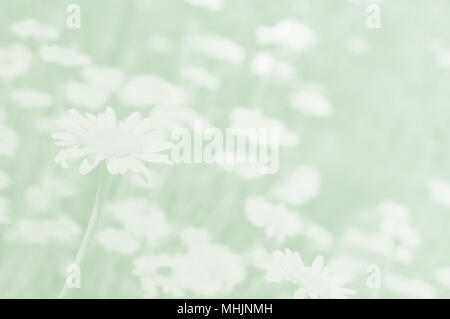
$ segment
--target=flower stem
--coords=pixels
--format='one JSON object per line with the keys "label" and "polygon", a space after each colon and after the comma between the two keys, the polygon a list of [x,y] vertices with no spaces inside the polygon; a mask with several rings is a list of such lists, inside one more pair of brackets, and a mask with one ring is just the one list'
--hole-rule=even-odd
{"label": "flower stem", "polygon": [[[74,264],[80,266],[83,260],[93,236],[100,217],[103,205],[108,193],[111,182],[111,176],[108,175],[105,179],[104,173],[100,180],[96,195],[95,203],[85,232],[82,241],[75,258]],[[58,296],[58,299],[62,299],[66,296],[68,287],[65,280],[63,288]]]}

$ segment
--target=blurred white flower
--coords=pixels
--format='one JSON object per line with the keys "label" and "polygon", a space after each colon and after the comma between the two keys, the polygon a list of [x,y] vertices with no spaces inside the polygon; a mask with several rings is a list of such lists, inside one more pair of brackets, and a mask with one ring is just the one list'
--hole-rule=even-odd
{"label": "blurred white flower", "polygon": [[426,185],[430,194],[432,200],[437,203],[445,207],[450,208],[450,183],[444,179],[440,178],[432,178],[428,180],[427,185]]}
{"label": "blurred white flower", "polygon": [[419,278],[412,278],[404,276],[399,274],[393,273],[388,273],[383,276],[383,286],[400,296],[413,299],[431,299],[435,297],[435,291],[434,287],[430,284]]}
{"label": "blurred white flower", "polygon": [[4,171],[0,170],[0,190],[2,190],[8,187],[9,183],[9,178],[7,174]]}
{"label": "blurred white flower", "polygon": [[8,223],[10,219],[9,216],[9,203],[7,199],[2,197],[0,197],[0,224],[4,224]]}
{"label": "blurred white flower", "polygon": [[432,273],[435,280],[435,281],[443,287],[449,289],[450,287],[450,266],[443,266],[436,268]]}
{"label": "blurred white flower", "polygon": [[267,249],[263,246],[259,244],[257,244],[259,245],[253,248],[248,252],[248,256],[247,257],[251,260],[249,260],[252,266],[260,269],[266,273],[267,273],[273,269],[275,264],[274,260],[271,253],[267,251]]}
{"label": "blurred white flower", "polygon": [[205,230],[191,227],[186,227],[181,233],[181,239],[189,251],[183,256],[183,267],[179,268],[184,288],[205,296],[213,296],[219,293],[229,293],[235,285],[244,279],[245,275],[245,271],[240,256],[236,255],[228,247],[212,242],[210,233]]}
{"label": "blurred white flower", "polygon": [[419,235],[409,224],[409,210],[406,206],[394,202],[384,201],[377,208],[378,213],[381,214],[380,231],[387,236],[393,241],[411,248],[416,248],[422,244],[422,240]]}
{"label": "blurred white flower", "polygon": [[11,99],[14,103],[23,108],[31,108],[42,109],[47,108],[51,105],[53,100],[51,95],[36,89],[30,88],[21,88],[17,89],[14,89],[11,94]]}
{"label": "blurred white flower", "polygon": [[55,204],[58,200],[70,197],[75,195],[75,188],[69,181],[51,176],[45,176],[42,181],[34,185],[29,186],[26,190],[25,197],[31,210],[38,212],[44,212],[49,210],[52,204]]}
{"label": "blurred white flower", "polygon": [[295,78],[296,74],[294,65],[277,58],[271,52],[267,51],[261,51],[255,55],[250,63],[250,71],[264,78],[274,78],[282,80],[291,80]]}
{"label": "blurred white flower", "polygon": [[181,261],[178,255],[172,256],[164,254],[165,255],[160,255],[142,256],[135,259],[133,273],[140,278],[141,285],[144,293],[144,298],[153,298],[157,296],[159,288],[165,294],[172,296],[176,298],[184,295],[181,279],[178,274],[177,267],[180,267]]}
{"label": "blurred white flower", "polygon": [[0,79],[11,79],[27,72],[28,71],[32,61],[32,56],[28,48],[20,44],[16,44],[9,47],[0,47]]}
{"label": "blurred white flower", "polygon": [[13,240],[21,240],[32,243],[41,244],[45,244],[51,241],[60,242],[70,242],[81,234],[80,226],[71,219],[67,217],[59,217],[54,219],[43,220],[25,219],[18,222],[15,229],[11,230],[7,235],[8,239]]}
{"label": "blurred white flower", "polygon": [[297,90],[292,94],[289,100],[292,107],[297,110],[307,115],[310,115],[318,117],[328,117],[332,112],[332,108],[328,100],[323,93],[321,88],[316,86],[311,85],[307,87]]}
{"label": "blurred white flower", "polygon": [[224,0],[186,0],[187,3],[193,6],[200,7],[213,11],[217,11],[223,9],[224,5]]}
{"label": "blurred white flower", "polygon": [[240,260],[239,256],[235,255],[229,248],[219,245],[205,243],[205,244],[191,248],[181,261],[182,265],[179,270],[182,281],[182,285],[185,289],[193,291],[198,294],[211,297],[221,293],[230,293],[236,284],[242,281],[245,276],[245,270]]}
{"label": "blurred white flower", "polygon": [[186,65],[182,67],[180,74],[181,78],[190,82],[194,85],[200,87],[212,90],[219,89],[219,79],[212,73],[200,66],[192,65]]}
{"label": "blurred white flower", "polygon": [[239,45],[233,41],[224,37],[218,35],[212,34],[196,34],[198,35],[193,35],[187,39],[187,45],[189,49],[197,51],[202,54],[208,57],[221,60],[235,65],[240,65],[244,61],[246,53],[244,49]]}
{"label": "blurred white flower", "polygon": [[262,198],[251,198],[246,201],[245,213],[250,222],[257,227],[263,227],[267,236],[275,239],[280,242],[283,242],[287,239],[295,237],[300,234],[301,234],[304,229],[304,225],[296,213],[291,211],[284,206],[279,204],[277,205],[269,202]]}
{"label": "blurred white flower", "polygon": [[108,92],[112,92],[118,89],[123,82],[125,76],[123,72],[116,68],[109,66],[91,64],[86,66],[82,69],[82,73],[86,81],[93,86],[104,91]]}
{"label": "blurred white flower", "polygon": [[111,214],[124,228],[124,230],[140,239],[145,239],[150,246],[155,246],[163,237],[168,235],[171,231],[171,227],[166,218],[166,215],[160,208],[150,201],[144,198],[130,198],[132,199],[120,200],[107,205],[107,209]]}
{"label": "blurred white flower", "polygon": [[318,195],[320,190],[320,173],[318,169],[306,166],[299,166],[280,183],[274,186],[271,191],[271,196],[275,199],[289,204],[295,206],[299,206],[304,204]]}
{"label": "blurred white flower", "polygon": [[57,45],[45,45],[40,47],[40,55],[43,60],[48,63],[53,63],[68,67],[73,66],[84,66],[90,63],[91,61],[90,57],[79,52],[74,48]]}
{"label": "blurred white flower", "polygon": [[332,248],[334,242],[334,238],[326,228],[320,225],[310,222],[305,223],[305,227],[303,236],[313,242],[319,249],[326,250]]}
{"label": "blurred white flower", "polygon": [[375,232],[366,232],[356,229],[351,229],[346,232],[343,239],[345,245],[380,255],[400,263],[407,264],[412,262],[414,258],[416,249],[423,244],[422,239],[417,231],[409,224],[409,211],[408,207],[398,203],[390,201],[382,201],[376,208],[376,212],[380,218],[379,229]]}
{"label": "blurred white flower", "polygon": [[47,134],[47,135],[59,129],[55,122],[56,122],[57,116],[51,115],[52,116],[47,116],[43,115],[45,116],[37,116],[34,121],[33,125],[35,130],[38,132]]}
{"label": "blurred white flower", "polygon": [[0,155],[7,156],[13,156],[16,152],[18,141],[19,139],[17,133],[11,128],[1,123],[0,124]]}
{"label": "blurred white flower", "polygon": [[445,69],[450,69],[450,45],[443,40],[441,39],[436,39],[431,42],[430,46],[430,50],[433,55],[437,65],[442,68]]}
{"label": "blurred white flower", "polygon": [[107,107],[105,112],[97,115],[89,114],[83,116],[74,109],[69,110],[57,123],[64,130],[52,134],[56,144],[67,148],[56,156],[55,161],[65,168],[68,167],[68,161],[83,158],[79,169],[80,173],[84,175],[88,173],[102,161],[106,161],[107,170],[113,175],[126,173],[130,171],[136,174],[143,175],[148,181],[150,177],[150,171],[142,162],[157,163],[171,163],[167,155],[159,153],[170,148],[172,144],[163,140],[158,132],[154,130],[155,119],[150,118],[143,120],[138,112],[133,113],[125,120],[117,120],[114,111]]}
{"label": "blurred white flower", "polygon": [[324,268],[324,258],[320,255],[315,258],[311,267],[305,266],[299,254],[286,249],[283,251],[275,251],[273,254],[274,261],[272,269],[268,271],[267,278],[268,280],[277,282],[282,281],[288,281],[295,284],[298,288],[295,294],[295,298],[330,299],[345,299],[350,295],[355,293],[354,291],[343,287],[347,280],[347,276],[332,274],[329,268]]}
{"label": "blurred white flower", "polygon": [[362,251],[374,253],[400,263],[407,264],[413,262],[416,246],[410,246],[408,242],[395,242],[395,238],[381,232],[376,232],[372,233],[366,232],[356,229],[349,229],[344,235],[343,239],[344,245],[362,250]]}
{"label": "blurred white flower", "polygon": [[[204,296],[213,296],[219,293],[228,293],[238,283],[244,279],[245,275],[245,270],[239,256],[235,255],[230,249],[224,246],[211,242],[207,233],[190,228],[182,232],[181,237],[188,238],[192,241],[187,244],[187,252],[178,254],[172,256],[166,255],[141,256],[134,261],[134,273],[140,277],[141,283],[146,296],[153,297],[156,295],[159,288],[166,294],[176,297],[180,297],[187,296],[191,292]],[[202,241],[196,240],[203,237]]]}
{"label": "blurred white flower", "polygon": [[119,70],[115,68],[107,66],[103,66],[91,64],[83,68],[82,72],[85,82],[70,82],[66,84],[65,91],[67,100],[73,104],[82,106],[92,111],[97,110],[101,107],[106,104],[111,95],[120,87],[124,79],[124,74]]}
{"label": "blurred white flower", "polygon": [[369,51],[369,44],[367,40],[363,38],[357,37],[353,37],[348,40],[347,44],[347,48],[350,54],[355,55],[366,55]]}
{"label": "blurred white flower", "polygon": [[139,75],[127,80],[119,93],[119,97],[121,102],[129,106],[139,107],[152,106],[167,106],[165,107],[181,106],[186,102],[186,94],[183,89],[175,86],[165,80],[152,75]]}
{"label": "blurred white flower", "polygon": [[204,243],[211,242],[211,235],[206,229],[202,229],[193,227],[186,227],[181,231],[180,235],[180,239],[185,246],[189,248],[194,248],[199,245],[203,245]]}
{"label": "blurred white flower", "polygon": [[152,50],[161,53],[169,51],[171,47],[171,43],[170,42],[166,37],[159,35],[151,35],[148,40],[148,47]]}
{"label": "blurred white flower", "polygon": [[67,101],[74,105],[78,105],[83,107],[91,111],[96,111],[106,104],[109,97],[109,95],[102,90],[98,88],[87,83],[79,82],[68,82],[65,86],[65,94]]}
{"label": "blurred white flower", "polygon": [[[250,109],[242,107],[238,107],[233,110],[230,115],[231,125],[230,123],[230,128],[243,128],[241,129],[250,128],[261,128],[268,129],[277,128],[279,131],[279,141],[280,145],[287,146],[291,147],[297,145],[299,141],[298,136],[287,128],[285,123],[281,120],[271,118],[267,116],[259,109]],[[259,142],[250,136],[250,142],[253,143]]]}
{"label": "blurred white flower", "polygon": [[378,204],[376,208],[377,212],[383,220],[387,220],[395,222],[404,223],[408,221],[410,213],[408,207],[402,204],[390,201],[383,201]]}
{"label": "blurred white flower", "polygon": [[22,39],[26,39],[30,38],[37,41],[50,41],[55,40],[59,38],[59,32],[57,28],[52,25],[44,24],[33,19],[29,17],[14,23],[11,27],[11,31],[16,34]]}
{"label": "blurred white flower", "polygon": [[376,3],[380,4],[385,0],[348,0],[348,2],[359,5],[359,4],[363,4],[367,5],[369,4]]}
{"label": "blurred white flower", "polygon": [[256,31],[258,42],[263,45],[275,45],[287,50],[299,53],[311,48],[317,44],[318,40],[318,36],[308,25],[300,23],[294,18],[286,18],[273,26],[259,26]]}
{"label": "blurred white flower", "polygon": [[136,252],[139,246],[139,243],[133,235],[123,230],[119,229],[112,228],[108,228],[100,231],[97,235],[97,241],[105,250],[125,255],[130,255]]}

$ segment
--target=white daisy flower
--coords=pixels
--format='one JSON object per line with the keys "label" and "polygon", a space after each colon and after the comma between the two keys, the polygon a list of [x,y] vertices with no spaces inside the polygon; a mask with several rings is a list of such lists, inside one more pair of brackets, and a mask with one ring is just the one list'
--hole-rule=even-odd
{"label": "white daisy flower", "polygon": [[65,168],[68,167],[68,161],[75,160],[83,158],[79,169],[80,173],[84,175],[88,173],[102,161],[106,162],[107,171],[113,175],[126,173],[130,171],[136,174],[145,176],[146,180],[150,180],[150,172],[143,162],[156,163],[171,163],[167,156],[159,153],[170,148],[172,144],[163,140],[158,132],[153,129],[155,120],[150,118],[143,120],[138,112],[133,113],[125,120],[117,120],[114,111],[108,107],[105,112],[97,115],[89,114],[83,116],[74,109],[69,110],[58,122],[63,131],[52,134],[56,144],[67,148],[56,156],[55,161]]}
{"label": "white daisy flower", "polygon": [[294,18],[288,17],[273,26],[259,26],[256,31],[258,42],[263,45],[275,45],[287,50],[299,53],[311,48],[315,46],[318,41],[318,36],[309,26],[299,22]]}
{"label": "white daisy flower", "polygon": [[320,190],[320,173],[318,169],[307,166],[299,166],[288,176],[280,183],[274,186],[271,191],[271,196],[275,199],[289,204],[295,206],[303,205],[317,196]]}
{"label": "white daisy flower", "polygon": [[42,23],[35,20],[31,18],[26,18],[11,25],[11,31],[16,34],[22,39],[26,39],[30,38],[37,41],[50,41],[55,40],[59,38],[59,33],[58,29],[54,26]]}
{"label": "white daisy flower", "polygon": [[324,258],[321,256],[317,256],[310,267],[304,265],[302,259],[298,253],[285,249],[284,252],[280,251],[273,252],[274,262],[274,268],[269,271],[267,278],[271,281],[279,282],[280,281],[288,281],[293,283],[299,287],[295,293],[295,298],[330,299],[344,299],[355,293],[352,289],[342,288],[347,280],[346,276],[332,274],[329,268],[324,268]]}
{"label": "white daisy flower", "polygon": [[124,255],[131,255],[136,252],[139,246],[139,243],[133,235],[123,230],[114,228],[108,228],[101,231],[97,234],[97,241],[105,250],[118,253]]}
{"label": "white daisy flower", "polygon": [[250,63],[250,71],[264,78],[274,77],[281,80],[291,80],[295,78],[296,74],[295,67],[291,64],[275,57],[271,52],[267,51],[259,52],[255,55]]}
{"label": "white daisy flower", "polygon": [[194,85],[200,87],[212,90],[219,89],[219,79],[212,73],[202,67],[194,65],[185,65],[181,70],[180,75],[182,79],[190,82]]}
{"label": "white daisy flower", "polygon": [[23,108],[30,108],[43,109],[47,108],[51,105],[53,100],[51,95],[36,89],[30,88],[22,88],[18,89],[14,89],[11,94],[11,99],[14,103]]}
{"label": "white daisy flower", "polygon": [[224,5],[224,0],[186,0],[187,3],[191,5],[196,7],[200,7],[213,11],[217,11],[223,9]]}
{"label": "white daisy flower", "polygon": [[244,61],[246,53],[244,49],[239,45],[233,41],[224,37],[214,34],[199,34],[191,36],[187,40],[187,47],[198,52],[208,57],[220,60],[236,65],[240,65]]}
{"label": "white daisy flower", "polygon": [[439,178],[435,177],[437,178],[432,178],[428,180],[427,185],[426,185],[430,194],[432,200],[437,203],[445,207],[450,208],[450,183],[444,179],[443,178]]}
{"label": "white daisy flower", "polygon": [[275,238],[278,242],[283,242],[287,239],[295,237],[300,234],[301,234],[304,229],[304,225],[297,214],[287,209],[286,206],[273,204],[261,198],[251,198],[246,201],[245,213],[250,222],[257,227],[261,227],[264,228],[265,232],[268,237]]}
{"label": "white daisy flower", "polygon": [[294,109],[307,115],[310,115],[318,117],[326,117],[330,116],[332,112],[332,108],[330,103],[323,93],[323,89],[317,86],[311,85],[310,86],[297,90],[292,94],[289,100],[291,105]]}
{"label": "white daisy flower", "polygon": [[119,93],[119,97],[121,102],[129,106],[140,107],[142,108],[148,106],[164,106],[166,107],[181,106],[186,102],[186,94],[183,89],[175,86],[165,80],[152,75],[139,75],[127,80]]}
{"label": "white daisy flower", "polygon": [[0,123],[0,155],[7,156],[13,156],[16,152],[18,141],[19,139],[17,133],[11,128],[7,126]]}
{"label": "white daisy flower", "polygon": [[43,60],[48,63],[53,63],[68,67],[75,66],[83,66],[88,65],[91,61],[90,57],[79,52],[75,49],[70,47],[66,47],[58,45],[45,45],[40,47],[40,55]]}
{"label": "white daisy flower", "polygon": [[0,47],[0,79],[10,79],[16,77],[25,73],[28,71],[32,61],[32,56],[29,50],[24,46],[20,44],[18,44],[8,47]]}

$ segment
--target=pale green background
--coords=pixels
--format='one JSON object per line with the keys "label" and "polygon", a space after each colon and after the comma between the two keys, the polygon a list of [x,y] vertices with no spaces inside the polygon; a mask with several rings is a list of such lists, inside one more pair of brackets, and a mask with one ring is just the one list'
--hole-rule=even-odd
{"label": "pale green background", "polygon": [[[190,6],[182,0],[126,1],[78,1],[82,11],[82,29],[69,30],[65,25],[67,1],[39,1],[5,0],[0,2],[0,47],[23,42],[38,57],[37,42],[21,40],[9,30],[11,24],[27,16],[61,29],[60,44],[72,46],[89,55],[95,63],[117,67],[130,76],[141,73],[151,73],[182,86],[177,73],[183,63],[194,62],[221,76],[222,87],[214,93],[200,90],[193,108],[216,125],[224,126],[233,107],[248,104],[260,82],[248,70],[248,60],[258,48],[255,36],[255,28],[261,24],[272,25],[289,15],[312,27],[321,38],[315,49],[293,59],[299,79],[323,85],[334,109],[330,118],[319,119],[297,113],[287,103],[293,84],[267,83],[263,94],[254,103],[269,116],[283,120],[288,128],[301,137],[301,143],[293,148],[282,148],[279,174],[247,181],[211,165],[158,166],[154,168],[163,179],[156,187],[146,190],[129,185],[125,179],[114,178],[109,200],[143,195],[156,203],[166,212],[169,222],[180,227],[190,225],[209,230],[215,241],[243,255],[258,243],[270,251],[287,247],[300,252],[308,264],[320,253],[328,260],[345,253],[339,241],[349,227],[370,231],[377,229],[368,211],[385,199],[407,204],[411,213],[411,223],[424,241],[412,263],[404,265],[389,262],[377,255],[362,251],[355,252],[369,261],[408,277],[423,279],[436,289],[436,297],[448,297],[450,292],[433,279],[432,272],[436,267],[450,264],[449,251],[450,209],[433,202],[425,186],[427,178],[437,176],[449,180],[450,72],[437,65],[429,47],[434,37],[450,43],[450,4],[448,0],[416,1],[400,0],[382,2],[382,29],[369,30],[366,25],[365,5],[359,6],[343,0],[311,0],[306,10],[295,9],[292,0],[227,0],[224,10],[214,12]],[[20,139],[15,157],[0,157],[0,167],[10,178],[10,186],[0,194],[10,201],[10,224],[0,225],[0,298],[55,298],[62,287],[64,266],[75,254],[81,238],[67,244],[53,242],[39,244],[6,238],[6,234],[20,220],[31,216],[56,218],[60,214],[71,217],[84,229],[93,204],[100,168],[88,176],[80,176],[75,168],[64,170],[52,161],[59,148],[53,144],[50,135],[35,130],[33,123],[42,116],[51,118],[73,106],[63,97],[64,82],[80,78],[78,68],[66,68],[41,62],[36,57],[29,72],[11,81],[0,82],[0,109],[6,112],[5,123],[17,132]],[[322,251],[300,239],[280,244],[266,237],[263,232],[249,223],[243,213],[245,200],[252,195],[263,194],[301,163],[321,169],[321,194],[298,210],[333,233],[336,244],[330,251]],[[83,266],[82,288],[68,292],[70,297],[105,298],[139,298],[143,296],[138,278],[132,274],[132,258],[108,252],[93,243]],[[232,66],[193,55],[182,56],[181,40],[191,29],[210,31],[232,39],[246,49],[247,59],[242,66]],[[77,192],[70,198],[51,197],[50,209],[35,216],[24,194],[29,186],[40,183],[45,176],[55,176],[72,184]],[[294,290],[285,283],[267,283],[261,270],[248,265],[246,278],[229,293],[209,297],[290,297]],[[55,103],[45,111],[21,109],[11,102],[9,95],[13,87],[35,87],[52,95]],[[406,297],[383,287],[376,292],[366,287],[364,273],[346,286],[358,292],[357,297]],[[146,41],[151,34],[159,34],[168,38],[174,46],[170,53],[163,54],[150,51]],[[354,36],[367,39],[371,49],[365,56],[352,56],[346,48],[347,41]],[[113,97],[108,101],[122,117],[133,111]],[[175,240],[160,246],[157,251],[170,253],[179,249]],[[112,221],[104,214],[100,229]],[[189,292],[187,297],[205,297]]]}

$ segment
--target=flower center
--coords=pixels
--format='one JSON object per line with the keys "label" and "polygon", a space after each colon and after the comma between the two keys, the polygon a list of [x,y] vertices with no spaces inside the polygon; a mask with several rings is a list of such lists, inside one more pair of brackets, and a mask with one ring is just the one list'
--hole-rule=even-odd
{"label": "flower center", "polygon": [[84,142],[91,152],[104,154],[111,157],[125,157],[141,151],[142,145],[140,138],[123,131],[114,128],[112,129],[95,130],[84,137]]}

